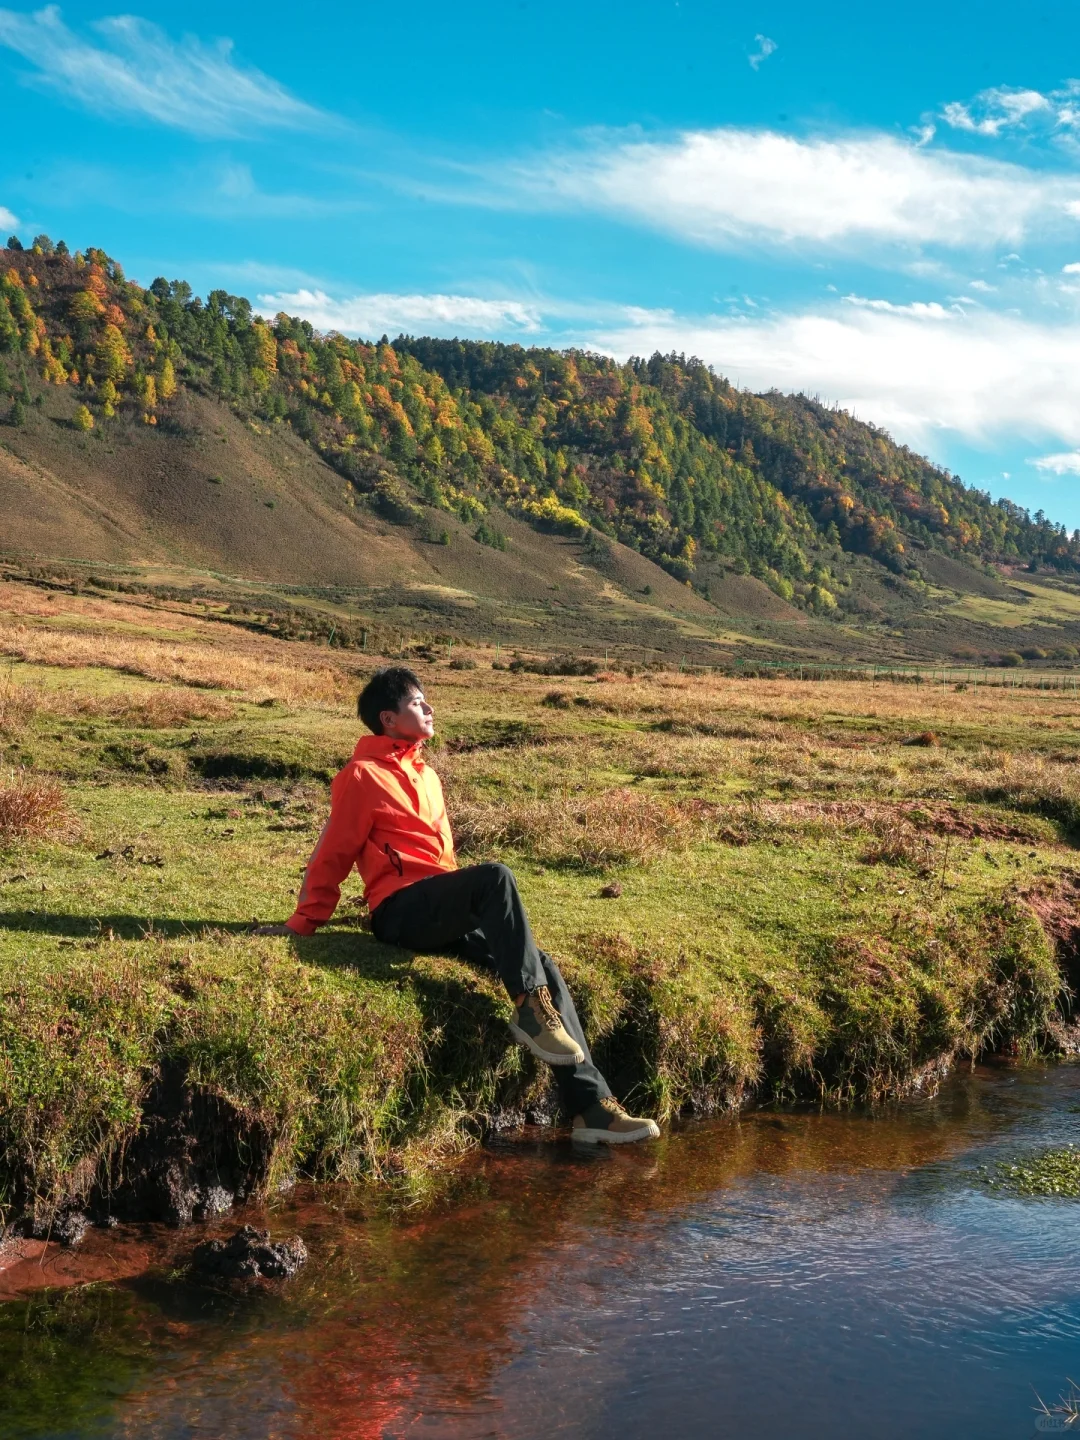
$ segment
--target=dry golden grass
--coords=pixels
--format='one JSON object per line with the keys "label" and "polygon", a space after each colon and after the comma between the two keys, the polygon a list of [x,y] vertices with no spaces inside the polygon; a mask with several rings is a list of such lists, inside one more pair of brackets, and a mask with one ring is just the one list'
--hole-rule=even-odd
{"label": "dry golden grass", "polygon": [[1,679],[0,684],[0,733],[10,735],[22,730],[40,707],[40,698],[37,691],[26,685],[9,679]]}
{"label": "dry golden grass", "polygon": [[19,840],[57,837],[69,834],[74,824],[61,786],[53,781],[30,779],[22,776],[10,775],[6,780],[0,777],[0,845]]}
{"label": "dry golden grass", "polygon": [[257,656],[226,645],[122,638],[111,634],[75,633],[0,623],[0,652],[29,662],[69,668],[101,667],[183,685],[238,692],[250,700],[276,699],[292,703],[334,703],[347,694],[352,685],[345,673],[329,663],[305,662],[298,655],[291,664]]}
{"label": "dry golden grass", "polygon": [[196,721],[228,721],[236,716],[236,707],[216,694],[164,686],[131,698],[74,693],[67,695],[53,693],[48,697],[49,710],[70,715],[109,719],[131,727],[153,729],[175,729]]}
{"label": "dry golden grass", "polygon": [[567,795],[510,804],[463,799],[452,804],[457,847],[463,855],[490,854],[506,848],[522,850],[541,862],[570,864],[589,870],[624,864],[645,864],[665,852],[682,849],[705,830],[713,809],[705,804],[678,804],[650,795],[621,788],[586,797]]}
{"label": "dry golden grass", "polygon": [[221,626],[169,603],[141,601],[133,597],[104,598],[61,591],[50,591],[16,581],[9,581],[0,588],[0,618],[42,618],[52,621],[99,621],[105,626],[125,626],[188,632],[203,631],[210,635],[220,632]]}

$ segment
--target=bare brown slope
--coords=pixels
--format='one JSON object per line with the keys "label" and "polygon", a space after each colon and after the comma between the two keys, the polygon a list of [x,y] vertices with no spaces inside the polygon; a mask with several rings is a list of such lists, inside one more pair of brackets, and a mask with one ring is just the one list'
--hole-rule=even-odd
{"label": "bare brown slope", "polygon": [[451,532],[451,545],[429,544],[414,527],[395,526],[372,512],[337,473],[286,427],[244,422],[225,406],[193,393],[180,393],[164,426],[107,423],[85,436],[70,423],[76,400],[65,391],[48,388],[41,408],[32,406],[26,427],[0,429],[0,550],[7,555],[183,565],[269,582],[459,593],[460,597],[576,606],[607,605],[650,588],[649,608],[706,616],[716,614],[697,594],[636,553],[614,543],[602,568],[583,563],[580,544],[542,533],[502,512],[494,518],[511,543],[505,552],[480,545],[456,518],[432,511],[433,522]]}

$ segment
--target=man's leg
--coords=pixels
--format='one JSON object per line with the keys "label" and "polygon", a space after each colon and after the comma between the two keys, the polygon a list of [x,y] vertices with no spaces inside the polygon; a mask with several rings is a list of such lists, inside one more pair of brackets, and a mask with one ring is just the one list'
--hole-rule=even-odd
{"label": "man's leg", "polygon": [[[554,1074],[563,1113],[573,1121],[572,1137],[581,1143],[596,1144],[630,1143],[659,1137],[659,1128],[650,1118],[630,1116],[614,1098],[606,1081],[592,1059],[574,1003],[560,971],[552,957],[541,950],[540,955],[544,968],[551,997],[567,1031],[580,1047],[582,1058],[574,1067],[556,1067]],[[455,949],[462,957],[491,967],[493,963],[484,935],[478,930],[464,936]]]}
{"label": "man's leg", "polygon": [[491,863],[473,866],[421,880],[392,894],[372,915],[374,933],[380,940],[420,951],[437,951],[459,942],[469,931],[480,930],[485,935],[491,964],[513,998],[537,991],[549,983],[512,872],[504,865]]}
{"label": "man's leg", "polygon": [[[573,1001],[560,970],[550,954],[539,951],[552,1001],[562,1020],[564,1027],[580,1047],[584,1059],[572,1067],[558,1067],[553,1071],[562,1109],[568,1118],[575,1116],[612,1093],[606,1081],[592,1059],[583,1029]],[[463,958],[487,968],[495,968],[491,950],[483,932],[478,929],[463,936],[455,949]]]}
{"label": "man's leg", "polygon": [[[653,1120],[629,1118],[613,1098],[604,1078],[593,1063],[573,1001],[555,962],[536,947],[512,872],[502,864],[484,864],[419,881],[393,894],[372,915],[374,933],[381,941],[423,951],[457,948],[465,957],[494,968],[518,1006],[514,1034],[541,1058],[554,1066],[562,1105],[574,1119],[573,1136],[588,1143],[617,1143],[655,1137],[659,1132]],[[544,1030],[543,1000],[547,991],[559,1034]]]}

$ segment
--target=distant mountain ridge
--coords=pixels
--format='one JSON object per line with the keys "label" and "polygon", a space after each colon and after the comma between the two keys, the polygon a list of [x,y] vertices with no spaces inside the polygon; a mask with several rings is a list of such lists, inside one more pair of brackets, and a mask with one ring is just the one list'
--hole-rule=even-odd
{"label": "distant mountain ridge", "polygon": [[506,544],[504,515],[545,532],[573,536],[601,566],[607,541],[619,541],[706,594],[710,573],[751,573],[792,606],[824,616],[838,612],[857,556],[917,589],[935,573],[935,553],[979,571],[1004,564],[1080,572],[1080,535],[970,488],[872,426],[801,396],[740,392],[698,360],[658,355],[621,364],[595,354],[472,341],[402,337],[373,344],[315,332],[308,322],[284,315],[263,320],[246,300],[216,289],[203,302],[184,281],[157,279],[146,289],[127,280],[120,265],[96,248],[74,256],[42,235],[31,250],[10,246],[0,254],[0,382],[10,422],[18,425],[37,387],[64,389],[77,401],[71,423],[90,428],[174,425],[185,392],[227,405],[238,416],[290,430],[346,481],[352,492],[389,520],[439,536],[439,513],[453,516],[493,551]]}

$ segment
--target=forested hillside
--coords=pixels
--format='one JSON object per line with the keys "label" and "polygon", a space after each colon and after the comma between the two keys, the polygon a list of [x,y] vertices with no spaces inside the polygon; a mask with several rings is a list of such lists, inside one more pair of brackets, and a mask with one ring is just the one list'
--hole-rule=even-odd
{"label": "forested hillside", "polygon": [[75,254],[41,236],[30,251],[12,241],[0,257],[0,379],[9,424],[20,425],[36,383],[71,388],[80,400],[72,422],[88,431],[117,424],[170,425],[180,387],[221,399],[242,415],[289,427],[392,521],[438,526],[438,512],[454,512],[483,544],[505,546],[498,516],[506,511],[540,528],[577,536],[602,560],[606,533],[693,585],[707,562],[754,573],[787,601],[828,614],[846,582],[844,554],[868,556],[896,574],[918,579],[921,556],[936,549],[974,564],[1011,563],[1069,571],[1080,569],[1080,538],[1005,501],[995,503],[869,425],[800,396],[754,395],[736,389],[698,361],[659,355],[621,365],[601,356],[488,343],[403,338],[371,344],[316,334],[307,322],[283,315],[261,319],[248,301],[217,290],[202,301],[184,281],[158,279],[147,289],[127,281],[120,266],[98,249]]}

